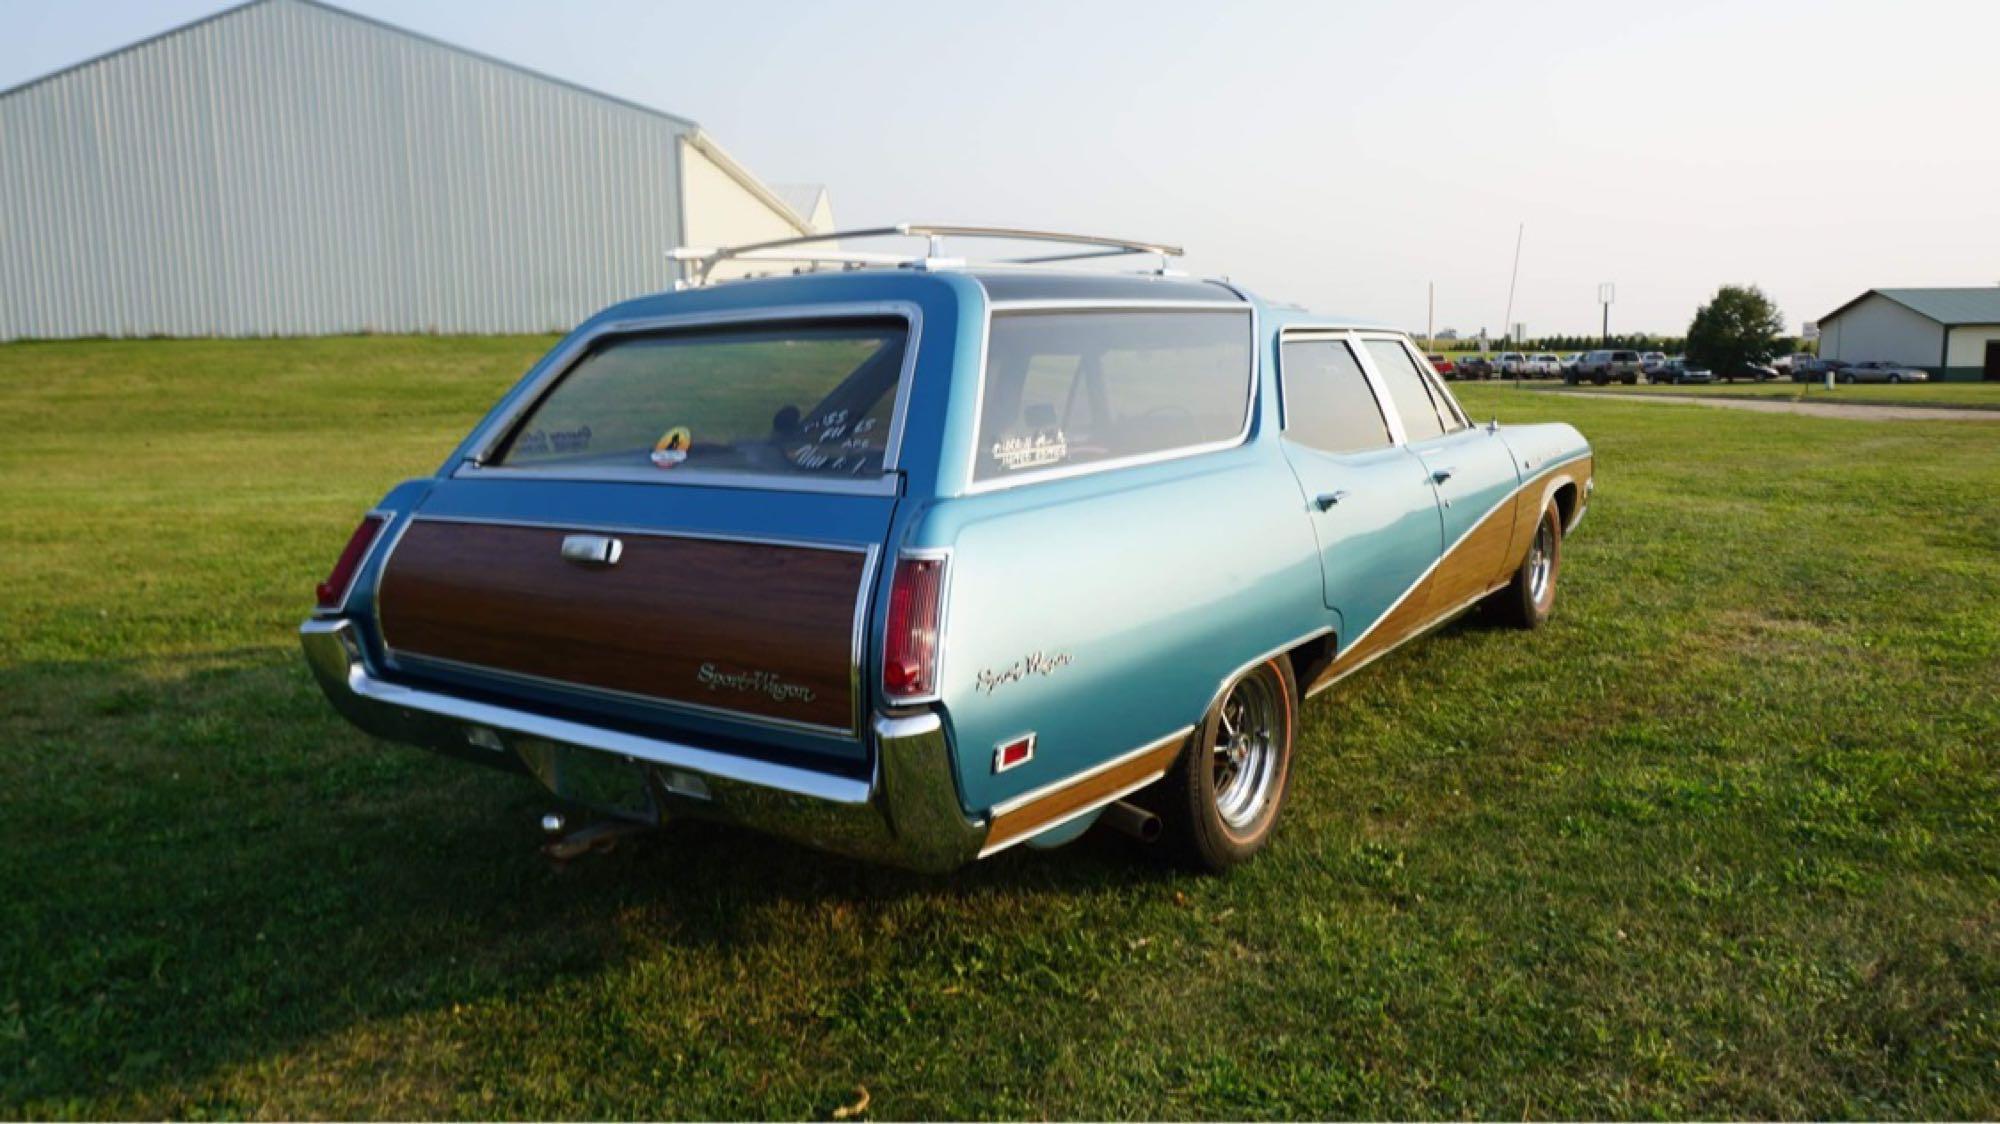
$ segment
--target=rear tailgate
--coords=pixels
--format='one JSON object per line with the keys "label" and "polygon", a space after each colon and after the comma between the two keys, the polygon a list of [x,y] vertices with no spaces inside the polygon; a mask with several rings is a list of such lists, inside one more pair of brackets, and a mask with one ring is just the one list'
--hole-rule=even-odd
{"label": "rear tailgate", "polygon": [[[898,500],[893,494],[847,495],[604,482],[509,479],[475,472],[439,481],[387,544],[374,586],[350,606],[371,623],[381,672],[389,680],[579,721],[780,757],[802,753],[859,764],[866,757],[859,733],[868,703],[860,675],[873,592]],[[578,536],[593,540],[616,561],[591,562],[565,556],[565,544]]]}
{"label": "rear tailgate", "polygon": [[[856,667],[871,554],[866,548],[836,545],[797,545],[618,530],[587,525],[547,526],[420,517],[404,531],[385,565],[376,604],[381,635],[391,661],[413,667],[425,661],[593,692],[612,692],[641,700],[838,733],[852,732],[857,722]],[[617,556],[610,565],[566,559],[565,541],[582,540]]]}
{"label": "rear tailgate", "polygon": [[900,495],[899,439],[914,350],[913,314],[873,304],[854,314],[820,309],[735,313],[724,323],[632,324],[570,342],[572,352],[469,441],[466,461],[438,480],[389,545],[373,591],[372,612],[382,660],[389,672],[597,721],[647,725],[761,749],[813,751],[860,759],[861,675],[870,593]]}

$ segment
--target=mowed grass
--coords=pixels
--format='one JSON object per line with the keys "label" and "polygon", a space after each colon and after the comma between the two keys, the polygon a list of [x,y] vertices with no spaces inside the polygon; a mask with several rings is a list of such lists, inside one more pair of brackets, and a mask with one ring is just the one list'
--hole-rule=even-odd
{"label": "mowed grass", "polygon": [[1892,384],[1872,383],[1838,384],[1830,391],[1821,382],[1802,384],[1784,379],[1765,383],[1653,384],[1630,386],[1615,383],[1600,389],[1587,383],[1569,387],[1558,380],[1529,380],[1522,385],[1530,389],[1557,389],[1571,393],[1638,393],[1651,395],[1765,399],[1828,404],[1919,406],[2000,410],[2000,382],[1941,382]]}
{"label": "mowed grass", "polygon": [[1882,423],[1701,411],[1461,386],[1475,416],[1576,422],[1597,443],[1599,496],[1565,556],[1556,618],[1534,635],[1460,624],[1376,665],[1306,707],[1291,806],[1272,849],[1226,879],[1181,875],[1115,836],[1044,854],[1022,848],[945,878],[907,875],[691,823],[556,874],[534,854],[545,799],[525,781],[369,740],[335,719],[298,663],[293,628],[356,516],[398,478],[429,471],[548,340],[338,339],[317,341],[30,344],[0,347],[0,839],[0,1116],[827,1117],[868,1090],[871,1116],[1993,1117],[2000,1095],[2000,429],[1977,423]]}

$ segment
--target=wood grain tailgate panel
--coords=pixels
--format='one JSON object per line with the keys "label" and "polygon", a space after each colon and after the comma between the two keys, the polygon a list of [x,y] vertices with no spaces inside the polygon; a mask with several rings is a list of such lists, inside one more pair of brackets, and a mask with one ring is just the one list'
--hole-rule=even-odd
{"label": "wood grain tailgate panel", "polygon": [[620,533],[624,554],[614,567],[588,567],[565,561],[558,552],[566,534],[596,531],[418,520],[407,529],[389,560],[377,602],[384,639],[393,652],[770,718],[847,729],[853,727],[852,628],[867,557],[862,552]]}

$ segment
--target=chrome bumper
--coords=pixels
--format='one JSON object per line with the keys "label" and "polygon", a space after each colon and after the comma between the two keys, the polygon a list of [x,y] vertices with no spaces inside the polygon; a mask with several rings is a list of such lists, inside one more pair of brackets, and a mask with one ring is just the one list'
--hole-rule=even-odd
{"label": "chrome bumper", "polygon": [[[951,756],[939,718],[931,713],[899,718],[876,716],[870,729],[874,761],[872,778],[865,780],[747,758],[694,745],[638,735],[385,682],[370,675],[350,621],[313,618],[299,629],[306,660],[333,707],[357,727],[376,736],[529,773],[556,792],[627,815],[682,813],[733,822],[843,854],[926,871],[950,870],[978,856],[988,833],[988,824],[968,821],[959,805]],[[644,806],[623,805],[615,798],[596,800],[578,789],[609,775],[635,779]]]}

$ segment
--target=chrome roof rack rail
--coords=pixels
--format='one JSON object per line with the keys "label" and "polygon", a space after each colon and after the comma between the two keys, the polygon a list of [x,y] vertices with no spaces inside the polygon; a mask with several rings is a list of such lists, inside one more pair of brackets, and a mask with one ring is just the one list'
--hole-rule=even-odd
{"label": "chrome roof rack rail", "polygon": [[[833,266],[845,269],[884,267],[923,269],[961,268],[973,263],[983,267],[1035,267],[1075,261],[1138,255],[1155,256],[1160,260],[1154,274],[1169,275],[1168,259],[1184,254],[1179,246],[1109,237],[1001,227],[905,223],[889,226],[836,231],[723,247],[680,247],[669,252],[668,257],[685,269],[675,288],[700,287],[710,283],[713,269],[728,261],[791,264],[797,273]],[[1062,252],[971,261],[943,254],[943,240],[948,237],[1055,243],[1078,248]],[[926,250],[922,255],[812,247],[837,241],[896,237],[926,239]]]}

